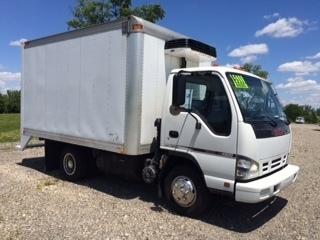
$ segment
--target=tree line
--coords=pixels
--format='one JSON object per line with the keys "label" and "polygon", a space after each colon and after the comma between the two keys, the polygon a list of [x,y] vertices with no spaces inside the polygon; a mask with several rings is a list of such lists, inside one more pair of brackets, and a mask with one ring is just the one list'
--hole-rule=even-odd
{"label": "tree line", "polygon": [[289,120],[293,122],[298,117],[304,117],[306,123],[318,123],[320,119],[320,108],[318,108],[316,109],[309,105],[308,105],[289,104],[284,107],[284,111],[286,114]]}
{"label": "tree line", "polygon": [[19,90],[7,90],[6,94],[0,93],[0,114],[3,113],[20,113],[20,107],[21,91]]}
{"label": "tree line", "polygon": [[67,22],[68,28],[71,29],[80,29],[95,24],[100,24],[108,21],[130,16],[131,15],[135,15],[149,21],[153,22],[157,22],[165,17],[165,12],[163,8],[158,4],[146,4],[136,7],[132,7],[132,0],[78,0],[76,6],[72,9],[73,18]]}

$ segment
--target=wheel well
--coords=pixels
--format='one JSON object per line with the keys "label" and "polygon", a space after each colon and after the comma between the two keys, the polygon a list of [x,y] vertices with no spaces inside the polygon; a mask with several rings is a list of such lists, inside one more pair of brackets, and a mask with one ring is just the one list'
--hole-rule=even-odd
{"label": "wheel well", "polygon": [[80,146],[62,142],[45,139],[45,170],[48,171],[52,170],[57,169],[60,167],[60,160],[61,154],[65,149],[69,148],[73,148],[78,150],[79,151],[83,151],[90,156],[94,155],[93,154],[91,149],[87,147]]}
{"label": "wheel well", "polygon": [[206,185],[203,172],[201,168],[198,163],[194,157],[188,154],[181,153],[177,153],[173,152],[175,153],[168,153],[168,157],[162,171],[163,172],[162,180],[167,175],[170,170],[176,166],[181,165],[185,165],[190,167],[194,169],[201,177]]}

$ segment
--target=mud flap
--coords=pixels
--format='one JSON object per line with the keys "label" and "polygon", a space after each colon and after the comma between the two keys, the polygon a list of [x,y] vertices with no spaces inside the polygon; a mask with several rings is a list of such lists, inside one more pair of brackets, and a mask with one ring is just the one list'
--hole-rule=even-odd
{"label": "mud flap", "polygon": [[44,170],[46,171],[50,171],[54,170],[59,169],[59,161],[61,150],[61,144],[58,143],[53,141],[47,140],[45,140],[45,153]]}
{"label": "mud flap", "polygon": [[160,177],[158,180],[158,185],[157,183],[158,187],[157,185],[158,189],[157,188],[158,191],[158,197],[161,199],[163,197],[162,184],[163,186],[162,181],[162,180]]}

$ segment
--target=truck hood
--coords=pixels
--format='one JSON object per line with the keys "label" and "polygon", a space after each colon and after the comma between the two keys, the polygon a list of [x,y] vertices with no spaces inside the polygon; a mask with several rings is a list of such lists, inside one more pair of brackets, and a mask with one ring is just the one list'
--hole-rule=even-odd
{"label": "truck hood", "polygon": [[248,123],[240,122],[239,124],[238,139],[238,145],[237,154],[240,155],[245,156],[254,160],[259,161],[280,157],[283,155],[287,155],[290,149],[291,143],[291,130],[287,133],[280,136],[276,136],[264,138],[257,138],[252,126]]}

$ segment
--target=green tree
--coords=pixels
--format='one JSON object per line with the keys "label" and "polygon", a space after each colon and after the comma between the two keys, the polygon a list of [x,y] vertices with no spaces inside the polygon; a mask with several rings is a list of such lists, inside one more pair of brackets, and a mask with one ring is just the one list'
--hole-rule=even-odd
{"label": "green tree", "polygon": [[297,104],[290,104],[286,106],[285,105],[284,112],[285,112],[287,116],[290,121],[295,121],[295,120],[298,116],[302,116],[303,115],[303,111],[302,107],[301,107]]}
{"label": "green tree", "polygon": [[297,104],[290,104],[286,106],[285,106],[284,110],[286,114],[290,121],[295,121],[295,119],[299,116],[304,117],[306,122],[309,123],[317,123],[318,121],[317,111],[311,106],[309,105],[301,105],[301,106]]}
{"label": "green tree", "polygon": [[20,91],[16,90],[8,90],[7,93],[7,97],[6,112],[11,113],[19,113],[20,111]]}
{"label": "green tree", "polygon": [[311,119],[312,123],[318,123],[318,118],[317,114],[315,110],[313,110],[311,114]]}
{"label": "green tree", "polygon": [[6,111],[6,95],[4,95],[0,93],[0,114],[3,113],[7,112]]}
{"label": "green tree", "polygon": [[73,19],[67,22],[69,29],[78,29],[90,26],[90,25],[103,23],[112,20],[117,19],[131,15],[135,15],[142,18],[152,22],[156,22],[164,18],[165,12],[159,4],[153,4],[143,5],[139,7],[132,7],[132,0],[78,0],[77,4],[73,10]]}
{"label": "green tree", "polygon": [[301,106],[303,110],[303,115],[307,115],[311,114],[312,110],[313,112],[313,107],[309,105],[305,105]]}
{"label": "green tree", "polygon": [[268,72],[262,69],[261,65],[256,65],[248,63],[245,63],[241,68],[246,71],[254,74],[262,78],[267,79],[268,75]]}

